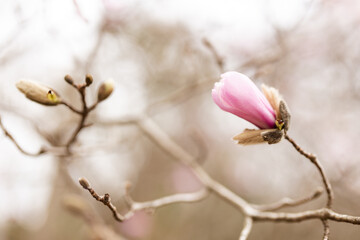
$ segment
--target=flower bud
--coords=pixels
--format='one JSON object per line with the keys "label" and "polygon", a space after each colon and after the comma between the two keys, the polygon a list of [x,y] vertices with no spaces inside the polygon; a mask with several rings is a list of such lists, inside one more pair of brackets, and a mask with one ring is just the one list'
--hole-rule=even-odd
{"label": "flower bud", "polygon": [[88,74],[87,73],[85,80],[87,86],[91,85],[93,83],[93,79],[92,75]]}
{"label": "flower bud", "polygon": [[68,84],[72,85],[74,82],[71,76],[70,75],[66,75],[64,78],[64,79]]}
{"label": "flower bud", "polygon": [[247,145],[266,142],[269,144],[274,144],[280,142],[283,137],[285,132],[289,129],[290,121],[291,116],[285,102],[280,95],[277,89],[264,85],[262,85],[262,93],[247,76],[237,72],[228,72],[221,75],[221,81],[216,83],[212,92],[212,96],[215,103],[223,110],[236,115],[250,122],[258,127],[258,130],[247,129],[233,138],[235,140],[240,144]]}
{"label": "flower bud", "polygon": [[98,102],[102,101],[109,97],[113,91],[114,87],[114,81],[111,79],[109,79],[101,84],[98,91]]}
{"label": "flower bud", "polygon": [[220,82],[215,83],[215,87],[212,91],[212,96],[215,103],[223,110],[236,115],[252,123],[261,129],[270,129],[275,127],[275,122],[276,118],[275,111],[264,95],[248,77],[238,72],[229,72],[222,74]]}
{"label": "flower bud", "polygon": [[27,98],[40,104],[51,106],[58,105],[61,101],[61,100],[58,94],[52,89],[36,82],[31,80],[20,80],[17,84],[16,82],[16,87],[23,93],[24,93]]}
{"label": "flower bud", "polygon": [[79,182],[81,186],[85,189],[89,189],[90,188],[90,184],[87,179],[83,178],[79,178]]}

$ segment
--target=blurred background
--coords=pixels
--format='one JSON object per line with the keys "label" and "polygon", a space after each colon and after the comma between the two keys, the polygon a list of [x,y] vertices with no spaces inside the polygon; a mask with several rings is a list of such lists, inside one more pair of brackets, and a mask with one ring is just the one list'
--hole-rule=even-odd
{"label": "blurred background", "polygon": [[[99,105],[87,121],[95,124],[80,133],[72,158],[48,154],[33,158],[21,154],[11,141],[1,132],[0,141],[0,239],[23,240],[40,239],[238,239],[244,217],[232,206],[213,195],[198,203],[172,205],[159,209],[153,214],[139,212],[131,219],[123,223],[116,222],[108,209],[94,199],[77,184],[78,177],[86,177],[100,194],[109,193],[120,212],[126,212],[124,197],[124,183],[129,180],[132,184],[131,194],[136,201],[147,201],[171,194],[199,190],[201,185],[192,173],[161,150],[135,126],[116,123],[130,116],[146,113],[158,123],[177,143],[199,159],[210,175],[251,203],[270,203],[286,197],[297,199],[311,194],[322,183],[318,173],[308,160],[303,158],[285,141],[275,145],[239,146],[230,139],[245,128],[253,128],[250,123],[222,111],[212,102],[210,91],[222,72],[233,70],[248,74],[259,87],[263,83],[279,89],[292,113],[292,124],[289,133],[305,150],[316,153],[324,167],[335,192],[334,209],[342,213],[360,216],[360,167],[358,160],[360,141],[360,44],[360,2],[355,0],[292,0],[210,0],[64,0],[0,0],[0,114],[3,124],[25,150],[36,153],[42,145],[60,146],[69,139],[80,118],[63,106],[47,107],[29,101],[15,88],[15,83],[22,78],[32,79],[52,87],[64,98],[80,109],[81,103],[77,92],[64,82],[63,77],[68,73],[79,83],[83,81],[85,74],[91,73],[95,81],[88,91],[87,100],[91,103],[96,100],[97,88],[103,81],[111,77],[117,84],[111,97]],[[299,223],[256,223],[248,239],[321,239],[323,228],[321,222],[316,220]],[[331,238],[336,239],[358,239],[360,227],[331,221]],[[325,201],[323,196],[313,202],[285,211],[297,211],[322,207]],[[73,210],[83,208],[83,214]]]}

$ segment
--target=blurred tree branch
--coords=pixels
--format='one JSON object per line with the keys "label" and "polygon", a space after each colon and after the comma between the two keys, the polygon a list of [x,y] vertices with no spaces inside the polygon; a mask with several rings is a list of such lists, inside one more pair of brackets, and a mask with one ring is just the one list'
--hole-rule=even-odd
{"label": "blurred tree branch", "polygon": [[245,217],[244,221],[244,225],[242,230],[240,236],[239,240],[246,240],[248,237],[251,231],[253,224],[253,219],[250,217]]}
{"label": "blurred tree branch", "polygon": [[322,188],[318,188],[313,194],[304,198],[295,200],[294,199],[286,198],[283,199],[278,202],[266,205],[251,205],[255,208],[261,211],[275,211],[281,209],[285,207],[291,207],[298,206],[313,200],[319,197],[323,193],[323,189]]}
{"label": "blurred tree branch", "polygon": [[39,156],[47,152],[47,149],[45,147],[41,147],[39,151],[35,153],[32,153],[28,152],[22,148],[19,144],[6,128],[4,126],[2,122],[1,117],[0,118],[0,127],[4,133],[14,144],[18,149],[19,151],[25,155],[34,157]]}
{"label": "blurred tree branch", "polygon": [[[360,225],[360,217],[342,214],[334,212],[330,207],[328,197],[327,207],[318,209],[294,213],[272,212],[286,206],[297,206],[307,202],[316,198],[320,195],[322,191],[318,189],[311,196],[298,200],[291,200],[285,199],[280,202],[268,205],[260,206],[250,204],[245,200],[209,176],[205,170],[197,163],[196,159],[175,142],[150,118],[144,115],[138,118],[136,122],[137,126],[160,148],[178,161],[189,167],[192,171],[210,192],[215,194],[237,208],[245,217],[245,224],[241,234],[240,239],[245,240],[249,234],[252,226],[252,222],[268,221],[293,223],[313,219],[319,219],[325,224],[324,240],[328,237],[329,227],[326,223],[330,220],[340,222],[345,222]],[[89,183],[85,184],[81,183],[82,179],[80,181],[82,186],[90,192],[92,196],[106,205],[112,210],[116,220],[121,221],[127,219],[131,215],[131,211],[122,217],[116,209],[111,203],[109,193],[101,197],[91,188]],[[193,201],[201,200],[204,196],[198,192],[181,195]],[[141,207],[146,206],[159,207],[166,204],[160,204],[156,200],[147,202],[143,205],[140,204]],[[182,202],[174,200],[165,202],[168,204]],[[176,199],[176,194],[165,199]],[[298,147],[302,155],[306,153]],[[120,120],[119,125],[125,122]],[[202,198],[197,198],[199,194]],[[115,121],[111,124],[117,124]],[[328,184],[326,187],[331,188]],[[291,141],[295,144],[294,140]]]}
{"label": "blurred tree branch", "polygon": [[208,196],[209,192],[206,188],[200,190],[196,192],[190,193],[182,193],[171,195],[154,200],[145,202],[137,202],[132,199],[129,193],[129,183],[125,187],[126,191],[125,198],[126,202],[130,209],[127,213],[123,215],[118,212],[115,206],[111,203],[111,199],[109,194],[105,194],[101,196],[93,189],[88,181],[84,178],[80,178],[79,182],[84,189],[88,190],[91,195],[98,201],[101,202],[111,210],[115,219],[121,222],[132,217],[136,211],[144,210],[148,210],[153,211],[158,208],[168,205],[176,203],[188,203],[200,201]]}

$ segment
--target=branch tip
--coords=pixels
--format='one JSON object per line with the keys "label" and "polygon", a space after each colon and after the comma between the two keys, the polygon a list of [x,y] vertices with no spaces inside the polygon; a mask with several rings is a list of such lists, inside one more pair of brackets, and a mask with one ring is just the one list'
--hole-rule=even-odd
{"label": "branch tip", "polygon": [[88,190],[92,187],[91,186],[87,179],[83,178],[79,178],[79,182],[80,184],[84,189]]}
{"label": "branch tip", "polygon": [[86,86],[90,86],[93,82],[93,78],[92,75],[88,74],[87,74],[85,78]]}
{"label": "branch tip", "polygon": [[66,75],[64,78],[65,81],[69,84],[73,86],[74,86],[74,82],[73,78],[69,75]]}

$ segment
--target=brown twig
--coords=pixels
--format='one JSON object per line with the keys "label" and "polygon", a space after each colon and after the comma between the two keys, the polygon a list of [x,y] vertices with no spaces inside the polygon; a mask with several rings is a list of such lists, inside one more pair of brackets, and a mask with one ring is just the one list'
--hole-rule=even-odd
{"label": "brown twig", "polygon": [[47,152],[47,148],[46,150],[45,147],[41,147],[39,151],[35,153],[32,153],[28,152],[21,147],[15,139],[7,130],[4,126],[2,122],[1,117],[0,118],[0,127],[3,131],[5,135],[6,136],[13,142],[20,152],[24,154],[25,155],[34,157],[39,156]]}
{"label": "brown twig", "polygon": [[137,202],[133,200],[130,196],[128,192],[130,187],[126,187],[126,191],[125,198],[126,202],[129,206],[129,210],[126,214],[122,215],[118,212],[115,206],[111,203],[111,199],[109,194],[107,193],[102,196],[98,195],[92,187],[91,187],[89,182],[84,178],[80,178],[79,181],[80,185],[85,189],[89,191],[89,192],[97,201],[101,202],[109,208],[113,214],[114,218],[118,221],[121,222],[132,217],[135,212],[143,210],[152,210],[175,203],[185,203],[201,201],[203,199],[208,196],[209,193],[206,188],[193,193],[186,193],[176,194],[168,196],[154,200],[145,202]]}
{"label": "brown twig", "polygon": [[87,118],[89,113],[95,109],[98,104],[98,101],[93,104],[93,105],[89,107],[87,106],[86,97],[86,88],[91,85],[92,81],[92,76],[90,75],[86,75],[86,80],[84,84],[82,84],[76,85],[73,80],[69,75],[65,75],[65,81],[75,88],[79,93],[81,98],[82,106],[82,110],[80,111],[74,109],[74,108],[67,104],[63,102],[61,103],[68,107],[73,111],[81,116],[80,120],[77,126],[72,135],[65,145],[66,148],[69,155],[71,153],[70,149],[72,145],[76,140],[79,134],[82,129],[88,126],[85,122]]}
{"label": "brown twig", "polygon": [[304,156],[308,159],[315,165],[318,170],[320,174],[327,193],[327,201],[326,206],[331,209],[333,198],[333,192],[330,183],[325,174],[322,166],[315,155],[307,153],[299,146],[296,143],[293,139],[288,136],[286,132],[285,133],[285,139],[288,140],[299,153]]}
{"label": "brown twig", "polygon": [[327,240],[329,239],[330,231],[328,220],[323,220],[322,222],[324,227],[324,231],[323,240]]}
{"label": "brown twig", "polygon": [[89,182],[84,178],[80,178],[79,181],[80,185],[85,189],[89,191],[89,192],[97,201],[101,202],[111,210],[115,219],[119,221],[123,221],[127,218],[118,213],[116,207],[111,203],[111,199],[109,194],[107,194],[107,193],[102,196],[98,195],[91,187]]}
{"label": "brown twig", "polygon": [[285,198],[277,202],[265,205],[251,205],[255,208],[261,211],[275,211],[285,207],[291,207],[298,206],[313,200],[319,197],[323,193],[323,189],[321,188],[319,188],[315,190],[313,194],[304,198],[296,200],[288,198]]}
{"label": "brown twig", "polygon": [[73,107],[64,101],[63,100],[59,103],[63,105],[64,105],[70,109],[72,111],[77,114],[82,115],[82,112],[78,110],[77,110]]}

